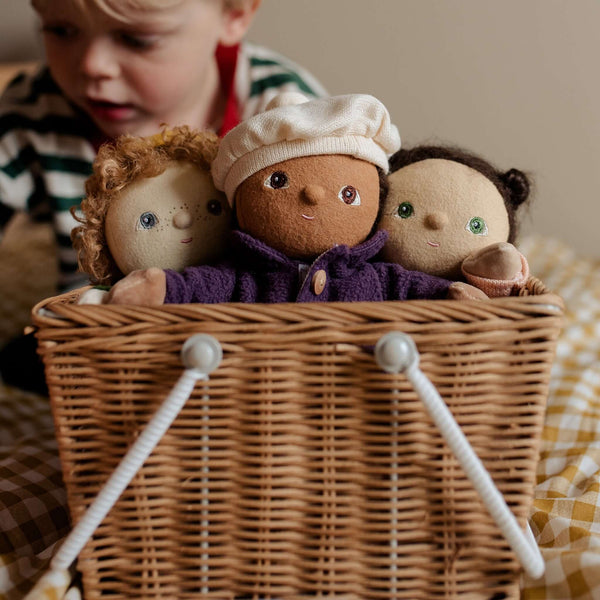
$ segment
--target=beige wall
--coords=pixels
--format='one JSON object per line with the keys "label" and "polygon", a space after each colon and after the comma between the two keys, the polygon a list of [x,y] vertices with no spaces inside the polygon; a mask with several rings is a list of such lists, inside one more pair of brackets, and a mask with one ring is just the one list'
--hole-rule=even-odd
{"label": "beige wall", "polygon": [[502,168],[518,167],[532,174],[536,182],[535,197],[525,227],[569,242],[582,252],[600,257],[600,39],[600,0],[265,0],[249,38],[273,47],[309,67],[333,93],[370,92],[386,103],[401,133],[405,147],[422,142],[452,142],[478,152]]}
{"label": "beige wall", "polygon": [[41,53],[41,45],[38,33],[38,25],[30,5],[30,0],[0,0],[0,61],[13,61],[20,62],[39,57]]}
{"label": "beige wall", "polygon": [[[582,252],[600,256],[600,81],[598,62],[600,58],[600,0],[265,0],[249,38],[273,47],[309,67],[333,93],[365,92],[374,94],[387,104],[407,146],[423,142],[452,142],[476,151],[504,168],[517,167],[530,172],[536,181],[536,190],[530,216],[525,221],[525,228],[565,240]],[[0,0],[0,59],[20,60],[35,55],[39,50],[28,0]]]}

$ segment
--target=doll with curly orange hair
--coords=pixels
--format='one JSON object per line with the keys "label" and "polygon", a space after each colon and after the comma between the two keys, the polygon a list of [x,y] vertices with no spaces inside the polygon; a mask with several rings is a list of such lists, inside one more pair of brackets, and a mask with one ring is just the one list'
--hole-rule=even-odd
{"label": "doll with curly orange hair", "polygon": [[[214,187],[210,171],[211,164],[218,150],[219,138],[211,132],[199,132],[183,126],[164,131],[152,137],[123,136],[101,147],[94,163],[93,173],[86,182],[86,197],[81,206],[82,215],[74,214],[81,225],[73,230],[72,239],[77,252],[80,267],[95,285],[110,286],[132,271],[153,266],[178,270],[192,264],[206,264],[219,257],[224,249],[231,224],[231,211],[224,194]],[[83,297],[82,302],[102,302],[101,294],[94,292]]]}

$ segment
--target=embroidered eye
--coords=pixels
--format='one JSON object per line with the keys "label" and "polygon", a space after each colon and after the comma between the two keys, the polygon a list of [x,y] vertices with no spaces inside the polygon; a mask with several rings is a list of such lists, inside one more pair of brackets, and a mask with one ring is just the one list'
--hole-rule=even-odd
{"label": "embroidered eye", "polygon": [[150,212],[145,212],[140,216],[138,226],[138,230],[139,228],[150,230],[158,224],[158,219],[154,213]]}
{"label": "embroidered eye", "polygon": [[478,217],[471,218],[466,227],[467,231],[468,231],[476,235],[482,235],[484,236],[488,234],[488,230],[487,226],[485,222],[482,218]]}
{"label": "embroidered eye", "polygon": [[211,199],[207,204],[207,209],[210,214],[217,216],[221,215],[223,210],[222,204],[220,200],[216,199]]}
{"label": "embroidered eye", "polygon": [[342,188],[339,193],[338,196],[346,205],[356,206],[361,204],[360,196],[358,190],[352,186],[349,185]]}
{"label": "embroidered eye", "polygon": [[283,189],[289,187],[289,182],[288,177],[286,173],[282,171],[275,171],[265,180],[264,185],[273,189]]}
{"label": "embroidered eye", "polygon": [[413,205],[409,202],[402,202],[398,207],[397,211],[399,218],[406,219],[414,215],[414,209]]}

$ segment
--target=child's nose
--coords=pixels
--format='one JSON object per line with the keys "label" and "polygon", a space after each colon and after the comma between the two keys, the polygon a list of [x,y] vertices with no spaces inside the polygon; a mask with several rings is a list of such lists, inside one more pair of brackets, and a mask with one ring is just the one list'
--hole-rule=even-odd
{"label": "child's nose", "polygon": [[192,223],[192,217],[190,213],[186,210],[181,210],[174,215],[173,222],[174,226],[179,229],[185,229],[189,227]]}
{"label": "child's nose", "polygon": [[316,185],[306,185],[303,190],[303,197],[305,202],[309,204],[316,204],[323,200],[325,196],[326,192],[324,188],[320,186]]}
{"label": "child's nose", "polygon": [[81,54],[80,65],[82,73],[91,78],[99,78],[116,77],[119,73],[120,68],[118,62],[113,55],[110,41],[101,38],[88,41]]}
{"label": "child's nose", "polygon": [[448,222],[448,218],[445,212],[437,212],[435,213],[429,213],[425,218],[425,223],[426,227],[436,230],[442,229]]}

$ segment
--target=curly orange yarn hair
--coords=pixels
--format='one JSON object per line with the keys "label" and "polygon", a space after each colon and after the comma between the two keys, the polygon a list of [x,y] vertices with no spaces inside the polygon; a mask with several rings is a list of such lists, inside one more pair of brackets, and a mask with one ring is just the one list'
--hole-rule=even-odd
{"label": "curly orange yarn hair", "polygon": [[121,136],[114,141],[101,146],[94,162],[92,175],[87,179],[85,187],[86,196],[81,205],[81,216],[72,208],[71,213],[81,225],[72,230],[71,238],[78,255],[79,268],[88,275],[93,284],[112,285],[124,276],[117,266],[109,250],[104,231],[106,215],[113,200],[133,182],[159,175],[175,162],[187,161],[208,172],[218,150],[219,137],[211,132],[199,132],[185,126],[165,130],[151,137]]}

